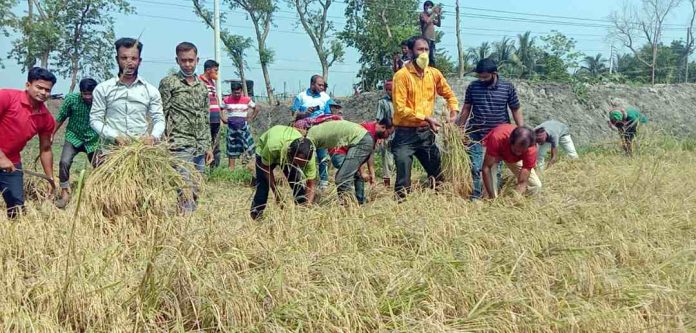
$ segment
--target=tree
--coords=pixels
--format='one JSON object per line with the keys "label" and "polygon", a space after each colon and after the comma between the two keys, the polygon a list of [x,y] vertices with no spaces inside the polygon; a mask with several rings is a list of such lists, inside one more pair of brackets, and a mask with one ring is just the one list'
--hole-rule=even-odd
{"label": "tree", "polygon": [[271,0],[227,0],[232,10],[240,8],[246,11],[254,26],[257,42],[257,48],[259,56],[259,60],[266,85],[266,90],[270,104],[275,104],[274,92],[271,83],[268,67],[274,60],[274,51],[266,46],[266,40],[270,32],[274,13],[276,12],[277,8],[275,1]]}
{"label": "tree", "polygon": [[694,41],[695,43],[693,32],[694,24],[696,20],[696,0],[689,0],[691,11],[691,17],[689,22],[689,26],[687,30],[687,38],[683,56],[684,72],[684,82],[687,83],[689,82],[689,57],[694,51]]}
{"label": "tree", "polygon": [[518,35],[518,45],[515,52],[516,58],[518,62],[518,67],[520,67],[520,78],[530,79],[534,74],[536,70],[536,65],[538,57],[539,51],[535,45],[536,38],[531,36],[531,31],[526,32]]}
{"label": "tree", "polygon": [[443,75],[448,76],[454,74],[458,72],[458,64],[453,61],[451,56],[444,50],[437,50],[435,55],[436,65],[437,63],[437,68]]}
{"label": "tree", "polygon": [[392,54],[400,51],[399,45],[401,41],[418,34],[416,11],[419,3],[417,0],[388,0],[378,1],[348,0],[345,15],[347,19],[344,29],[339,35],[339,39],[343,40],[348,46],[356,48],[360,53],[360,60],[361,68],[358,73],[358,77],[362,80],[362,86],[372,90],[378,81],[391,78],[392,74],[390,63]]}
{"label": "tree", "polygon": [[328,20],[328,10],[332,3],[332,0],[288,0],[289,4],[296,9],[299,17],[299,22],[307,33],[311,41],[319,59],[322,69],[322,76],[328,81],[329,68],[336,62],[341,62],[345,53],[344,49],[341,43],[335,39],[331,40],[327,39],[329,33],[335,30],[333,22]]}
{"label": "tree", "polygon": [[588,75],[593,78],[596,78],[608,71],[606,64],[606,59],[602,58],[602,54],[598,54],[594,57],[590,56],[586,56],[583,60],[584,65],[580,69],[583,73]]}
{"label": "tree", "polygon": [[[7,37],[9,37],[8,29],[12,27],[15,23],[16,18],[13,12],[12,13],[12,8],[17,4],[17,0],[0,0],[0,35]],[[1,57],[0,60],[0,68],[4,68],[4,66]]]}
{"label": "tree", "polygon": [[20,37],[12,42],[12,48],[8,57],[13,57],[22,68],[24,72],[35,66],[38,60],[41,67],[48,68],[50,56],[59,46],[62,31],[61,22],[64,20],[60,17],[69,1],[67,0],[27,0],[27,15],[15,21],[14,30]]}
{"label": "tree", "polygon": [[467,51],[467,57],[470,62],[475,65],[481,60],[491,57],[491,47],[489,42],[484,42],[478,47],[470,47]]}
{"label": "tree", "polygon": [[[611,14],[610,19],[613,24],[611,35],[617,39],[626,47],[632,51],[639,61],[650,67],[651,73],[651,83],[655,84],[655,80],[658,49],[662,36],[665,21],[670,12],[680,4],[681,0],[641,0],[641,9],[625,4],[621,13],[615,12]],[[644,39],[651,47],[651,53],[647,58],[640,49],[641,39]]]}

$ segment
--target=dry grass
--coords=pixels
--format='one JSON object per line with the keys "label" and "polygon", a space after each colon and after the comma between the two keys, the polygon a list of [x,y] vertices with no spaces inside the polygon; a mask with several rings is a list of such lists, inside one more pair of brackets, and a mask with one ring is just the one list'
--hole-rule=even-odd
{"label": "dry grass", "polygon": [[445,178],[453,192],[464,198],[469,198],[473,190],[472,185],[471,166],[467,148],[468,137],[464,134],[463,130],[456,125],[448,122],[442,129],[442,167]]}
{"label": "dry grass", "polygon": [[[471,331],[510,332],[689,332],[696,330],[696,222],[693,211],[696,206],[696,153],[681,145],[643,144],[640,157],[629,159],[614,153],[587,153],[577,163],[562,161],[545,173],[544,195],[534,198],[503,198],[498,201],[473,204],[456,196],[417,191],[400,205],[387,196],[362,208],[330,206],[310,209],[288,205],[282,211],[272,204],[263,223],[253,223],[247,216],[252,190],[225,183],[209,184],[197,214],[187,217],[146,216],[144,226],[119,216],[110,224],[97,214],[82,214],[71,239],[73,210],[60,211],[47,204],[29,207],[28,215],[16,222],[0,221],[3,299],[0,303],[0,331],[200,331],[263,332],[318,331],[344,332],[365,331],[431,332]],[[67,245],[74,241],[74,253]]]}

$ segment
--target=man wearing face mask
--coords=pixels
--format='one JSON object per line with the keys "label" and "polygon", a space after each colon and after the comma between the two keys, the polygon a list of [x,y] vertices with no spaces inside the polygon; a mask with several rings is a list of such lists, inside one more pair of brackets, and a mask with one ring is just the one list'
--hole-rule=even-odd
{"label": "man wearing face mask", "polygon": [[440,27],[441,25],[441,6],[434,6],[433,1],[424,1],[424,9],[419,18],[422,38],[423,37],[427,39],[429,44],[429,50],[430,66],[435,66],[435,45],[436,37],[435,26]]}
{"label": "man wearing face mask", "polygon": [[[497,71],[497,64],[491,59],[482,59],[477,65],[475,70],[480,80],[471,82],[467,88],[464,105],[458,123],[464,127],[471,141],[469,148],[469,153],[472,165],[473,189],[471,200],[481,199],[482,189],[481,173],[485,151],[480,141],[494,128],[502,124],[510,124],[509,108],[517,126],[524,126],[523,116],[515,87],[511,83],[499,78]],[[498,184],[501,184],[501,163],[497,174]]]}
{"label": "man wearing face mask", "polygon": [[[209,102],[208,89],[204,82],[194,73],[199,60],[196,46],[188,42],[183,42],[176,46],[176,61],[180,68],[179,72],[168,76],[161,80],[159,88],[166,122],[166,138],[171,145],[170,150],[174,156],[183,161],[194,165],[199,172],[203,172],[206,164],[212,162],[213,158],[211,147],[211,134],[209,130]],[[182,212],[187,213],[194,211],[196,207],[198,184],[190,184],[193,191],[193,200],[186,199],[180,194],[179,208]],[[181,170],[185,179],[190,182],[191,178],[187,171]]]}
{"label": "man wearing face mask", "polygon": [[434,111],[436,94],[445,98],[450,111],[447,121],[455,121],[459,107],[457,98],[441,72],[435,68],[429,66],[429,51],[428,40],[422,37],[416,37],[409,45],[415,60],[407,65],[396,73],[393,80],[393,123],[396,128],[391,146],[397,172],[395,190],[399,199],[403,199],[410,190],[411,186],[411,171],[414,155],[427,172],[433,186],[442,182],[440,150],[435,143],[436,134],[442,124],[435,118]]}
{"label": "man wearing face mask", "polygon": [[[117,54],[116,58],[119,68],[119,73],[117,77],[100,83],[94,90],[92,107],[90,113],[90,125],[100,136],[105,143],[110,144],[125,145],[134,140],[141,140],[147,144],[154,144],[159,140],[165,129],[165,124],[160,93],[156,88],[138,76],[138,70],[142,60],[141,55],[143,45],[140,41],[130,38],[122,38],[114,42]],[[148,131],[149,125],[147,119],[149,115],[152,123],[152,130]]]}

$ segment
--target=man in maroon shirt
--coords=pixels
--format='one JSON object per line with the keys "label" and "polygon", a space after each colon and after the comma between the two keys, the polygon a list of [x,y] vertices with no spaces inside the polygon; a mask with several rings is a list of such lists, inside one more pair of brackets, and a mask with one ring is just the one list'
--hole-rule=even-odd
{"label": "man in maroon shirt", "polygon": [[57,80],[51,72],[43,68],[35,67],[29,71],[26,86],[26,90],[0,89],[0,132],[2,136],[0,143],[0,191],[6,204],[8,218],[15,218],[23,209],[24,202],[23,177],[21,158],[21,152],[29,141],[38,133],[40,141],[40,160],[45,174],[53,181],[53,157],[51,149],[52,134],[57,123],[44,104],[49,97],[52,89]]}
{"label": "man in maroon shirt", "polygon": [[517,178],[516,191],[521,194],[528,192],[534,194],[541,190],[542,184],[534,170],[537,156],[536,139],[534,131],[527,127],[522,126],[518,127],[511,124],[503,124],[496,127],[485,136],[482,143],[485,148],[485,155],[482,170],[482,175],[484,186],[490,198],[496,198],[495,188],[492,177],[494,167],[502,160],[510,170]]}

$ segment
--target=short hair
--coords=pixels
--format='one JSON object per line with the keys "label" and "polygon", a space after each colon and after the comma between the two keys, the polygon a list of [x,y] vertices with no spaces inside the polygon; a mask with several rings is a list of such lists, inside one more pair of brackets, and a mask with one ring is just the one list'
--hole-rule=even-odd
{"label": "short hair", "polygon": [[231,85],[231,90],[234,91],[243,89],[242,83],[240,82],[232,82]]}
{"label": "short hair", "polygon": [[138,40],[131,38],[126,38],[128,37],[124,38],[121,38],[116,41],[114,45],[117,53],[118,55],[118,50],[121,48],[125,48],[129,49],[130,48],[137,47],[139,55],[142,53],[143,45],[143,43]]}
{"label": "short hair", "polygon": [[81,80],[79,84],[79,88],[81,92],[93,92],[97,85],[97,81],[91,78],[85,78]]}
{"label": "short hair", "polygon": [[177,55],[182,52],[187,52],[193,49],[197,56],[198,52],[197,48],[193,43],[187,42],[180,42],[176,47],[176,53]]}
{"label": "short hair", "polygon": [[302,138],[298,138],[292,141],[288,149],[288,157],[291,159],[298,156],[310,159],[308,158],[313,155],[314,149],[313,145],[310,139],[304,137]]}
{"label": "short hair", "polygon": [[417,41],[421,40],[425,42],[429,45],[429,40],[422,36],[412,36],[408,41],[408,48],[413,51],[416,43]]}
{"label": "short hair", "polygon": [[321,75],[318,74],[312,75],[310,80],[310,84],[315,84],[317,79],[320,78],[324,79],[323,78]]}
{"label": "short hair", "polygon": [[388,117],[384,117],[378,121],[378,124],[383,126],[388,129],[392,128],[393,127],[393,123],[392,118]]}
{"label": "short hair", "polygon": [[55,85],[57,81],[57,79],[54,74],[47,69],[39,67],[34,67],[29,70],[27,77],[27,82],[31,83],[35,81],[40,80],[48,81]]}
{"label": "short hair", "polygon": [[514,144],[521,141],[523,143],[528,147],[536,143],[536,138],[534,130],[528,127],[524,126],[520,126],[515,128],[512,133],[510,139],[510,144]]}
{"label": "short hair", "polygon": [[208,60],[206,60],[204,64],[204,70],[208,70],[214,68],[219,68],[219,63],[214,60],[210,59]]}
{"label": "short hair", "polygon": [[432,1],[428,0],[429,1],[425,1],[423,7],[424,5],[424,7],[429,5],[429,6],[433,7],[434,5],[434,3]]}
{"label": "short hair", "polygon": [[392,89],[393,87],[393,80],[389,79],[391,80],[386,80],[384,84],[384,90],[387,91],[387,86],[392,85]]}
{"label": "short hair", "polygon": [[538,127],[540,128],[537,128],[534,130],[535,134],[541,134],[546,132],[544,128],[542,127]]}
{"label": "short hair", "polygon": [[407,46],[408,48],[409,39],[407,39],[403,40],[400,44],[400,46]]}

